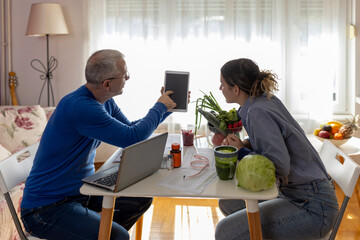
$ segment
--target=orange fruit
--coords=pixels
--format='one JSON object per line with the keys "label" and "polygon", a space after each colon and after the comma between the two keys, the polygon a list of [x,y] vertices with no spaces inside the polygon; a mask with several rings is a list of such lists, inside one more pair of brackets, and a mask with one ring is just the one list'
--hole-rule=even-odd
{"label": "orange fruit", "polygon": [[340,128],[338,124],[331,124],[330,126],[332,127],[331,132],[333,134],[338,133],[339,132],[339,128]]}
{"label": "orange fruit", "polygon": [[343,138],[343,134],[341,133],[335,133],[334,135],[334,139],[337,140],[342,140]]}

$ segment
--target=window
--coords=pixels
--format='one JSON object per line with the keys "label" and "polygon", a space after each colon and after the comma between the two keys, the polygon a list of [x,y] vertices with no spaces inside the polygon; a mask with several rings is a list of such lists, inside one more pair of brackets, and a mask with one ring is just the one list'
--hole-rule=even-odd
{"label": "window", "polygon": [[[191,1],[187,0],[102,0],[93,0],[94,4],[104,7],[104,16],[95,19],[90,12],[89,24],[96,22],[101,25],[91,33],[91,51],[102,48],[114,48],[124,52],[132,78],[125,85],[124,94],[115,98],[119,105],[131,120],[144,116],[160,95],[165,70],[179,70],[190,71],[190,85],[193,101],[202,96],[200,90],[213,93],[223,108],[227,110],[239,106],[226,104],[218,88],[220,67],[229,60],[244,57],[253,59],[261,69],[273,70],[279,77],[280,90],[277,94],[306,131],[310,131],[314,122],[330,118],[333,113],[346,113],[347,109],[346,78],[346,25],[348,1],[332,0],[224,0],[220,1],[210,0]],[[190,124],[194,122],[195,104],[190,104],[189,113],[172,113],[172,119],[183,124]]]}

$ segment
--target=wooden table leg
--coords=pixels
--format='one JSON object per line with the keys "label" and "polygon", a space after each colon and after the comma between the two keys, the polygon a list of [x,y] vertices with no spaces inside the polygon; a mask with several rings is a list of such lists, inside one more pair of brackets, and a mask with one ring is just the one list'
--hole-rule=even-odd
{"label": "wooden table leg", "polygon": [[109,240],[110,238],[114,209],[115,201],[116,197],[114,196],[104,196],[103,198],[102,207],[101,218],[99,232],[98,239],[101,240]]}
{"label": "wooden table leg", "polygon": [[137,220],[136,225],[136,227],[135,240],[140,240],[142,239],[142,235],[143,219],[143,215]]}
{"label": "wooden table leg", "polygon": [[259,212],[258,201],[256,200],[246,200],[246,205],[248,220],[249,229],[250,233],[250,239],[253,240],[260,240],[264,239],[262,237],[261,222]]}

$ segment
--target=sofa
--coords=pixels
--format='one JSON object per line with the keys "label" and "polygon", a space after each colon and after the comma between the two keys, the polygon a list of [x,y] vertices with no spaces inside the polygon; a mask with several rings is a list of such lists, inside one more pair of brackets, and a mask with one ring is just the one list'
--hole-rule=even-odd
{"label": "sofa", "polygon": [[[44,130],[48,120],[56,107],[48,107],[44,108],[38,105],[34,106],[0,106],[0,161],[10,156],[18,151],[39,141]],[[10,212],[6,204],[4,197],[1,194],[0,199],[0,240],[10,240],[19,239],[15,226],[12,220]],[[11,196],[14,202],[14,206],[18,206],[17,210],[19,214],[19,207],[22,197],[22,192],[24,185],[24,183],[12,189]]]}

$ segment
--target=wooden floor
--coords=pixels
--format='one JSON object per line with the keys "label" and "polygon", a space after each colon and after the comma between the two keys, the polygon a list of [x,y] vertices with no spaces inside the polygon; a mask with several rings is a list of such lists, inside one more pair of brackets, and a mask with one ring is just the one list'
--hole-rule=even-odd
{"label": "wooden floor", "polygon": [[[154,198],[153,204],[144,216],[142,240],[192,240],[205,239],[209,240],[214,239],[214,230],[217,223],[224,217],[218,207],[218,201],[214,199],[190,199],[168,198]],[[349,204],[345,213],[337,235],[336,240],[360,240],[360,185],[359,180],[354,193],[349,202]],[[344,196],[341,191],[337,191],[338,200],[341,202]],[[132,228],[130,232],[132,240],[135,239],[135,232]]]}

